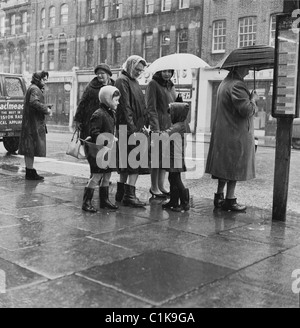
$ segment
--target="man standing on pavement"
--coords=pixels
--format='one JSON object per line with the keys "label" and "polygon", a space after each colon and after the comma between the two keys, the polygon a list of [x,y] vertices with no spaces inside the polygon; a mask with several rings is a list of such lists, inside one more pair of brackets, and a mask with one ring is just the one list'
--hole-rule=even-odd
{"label": "man standing on pavement", "polygon": [[80,132],[80,138],[84,140],[89,136],[90,126],[90,120],[93,114],[96,110],[100,108],[99,94],[101,87],[109,85],[114,86],[115,82],[111,79],[112,73],[110,68],[106,63],[102,63],[95,67],[94,71],[96,76],[87,86],[78,105],[77,111],[74,120],[76,122],[76,126]]}

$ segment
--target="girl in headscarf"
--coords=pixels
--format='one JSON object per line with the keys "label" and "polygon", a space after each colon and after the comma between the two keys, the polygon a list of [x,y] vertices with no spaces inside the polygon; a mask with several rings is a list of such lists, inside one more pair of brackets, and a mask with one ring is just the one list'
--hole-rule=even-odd
{"label": "girl in headscarf", "polygon": [[37,174],[36,170],[33,168],[34,164],[34,157],[46,157],[46,134],[47,132],[45,119],[46,115],[52,115],[51,109],[52,105],[46,104],[43,93],[46,82],[49,76],[48,72],[43,71],[41,72],[37,72],[33,74],[31,84],[28,89],[25,96],[22,124],[22,128],[18,153],[24,156],[26,168],[26,174],[25,178],[28,180],[43,180],[44,178]]}
{"label": "girl in headscarf", "polygon": [[[103,86],[99,92],[100,108],[93,113],[90,122],[90,132],[89,130],[90,139],[88,143],[86,140],[87,158],[90,166],[90,170],[92,175],[84,191],[83,203],[82,208],[85,211],[95,213],[97,211],[92,204],[92,200],[95,188],[101,183],[99,189],[100,208],[105,208],[115,210],[119,208],[109,201],[109,185],[111,173],[117,169],[112,165],[107,167],[103,167],[97,156],[99,152],[103,147],[100,150],[97,140],[102,134],[109,135],[114,139],[115,125],[115,111],[119,103],[120,93],[116,87],[112,86]],[[113,144],[114,140],[111,140],[111,147]]]}
{"label": "girl in headscarf", "polygon": [[[135,55],[128,58],[119,77],[116,81],[115,86],[120,90],[121,94],[120,103],[117,109],[117,134],[121,126],[127,126],[127,140],[132,134],[144,131],[144,127],[148,125],[148,120],[145,99],[141,88],[137,80],[143,71],[147,64],[145,60],[141,57]],[[142,207],[146,205],[145,203],[139,201],[139,200],[136,196],[136,189],[135,187],[139,174],[149,174],[149,171],[145,172],[142,167],[135,168],[131,167],[128,161],[128,156],[135,147],[128,144],[126,158],[127,156],[127,162],[120,166],[125,168],[119,168],[120,177],[120,181],[117,186],[116,201],[123,201],[123,206]],[[123,156],[120,156],[120,162]],[[119,152],[123,152],[121,148]]]}

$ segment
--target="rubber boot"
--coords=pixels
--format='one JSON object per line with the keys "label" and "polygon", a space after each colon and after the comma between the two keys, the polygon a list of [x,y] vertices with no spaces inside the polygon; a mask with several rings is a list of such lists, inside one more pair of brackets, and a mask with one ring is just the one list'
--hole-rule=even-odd
{"label": "rubber boot", "polygon": [[138,198],[136,196],[136,188],[137,187],[126,184],[124,184],[124,195],[123,200],[122,202],[124,206],[137,207],[142,207],[146,206],[146,203],[140,202]]}
{"label": "rubber boot", "polygon": [[180,202],[181,203],[179,207],[176,208],[172,208],[173,211],[178,212],[189,211],[190,207],[189,201],[190,199],[189,189],[185,188],[182,192],[179,192]]}
{"label": "rubber boot", "polygon": [[216,193],[214,197],[214,206],[217,208],[221,208],[223,203],[224,203],[224,193]]}
{"label": "rubber boot", "polygon": [[99,190],[100,208],[103,209],[108,208],[106,209],[117,210],[118,208],[119,207],[115,205],[110,202],[109,197],[109,187],[100,187]]}
{"label": "rubber boot", "polygon": [[167,202],[163,204],[162,203],[162,208],[165,209],[178,208],[179,206],[179,191],[177,187],[175,186],[170,186],[170,200]]}
{"label": "rubber boot", "polygon": [[247,207],[243,205],[239,205],[236,198],[234,199],[228,199],[226,198],[222,206],[222,209],[226,211],[243,212],[245,212],[247,208]]}
{"label": "rubber boot", "polygon": [[123,198],[124,194],[124,183],[117,182],[117,191],[115,197],[116,202],[121,202]]}
{"label": "rubber boot", "polygon": [[37,174],[37,173],[35,169],[27,169],[26,167],[26,172],[25,179],[28,180],[32,180],[39,181],[44,180],[44,177],[41,176]]}
{"label": "rubber boot", "polygon": [[83,201],[82,210],[87,211],[85,212],[95,213],[98,211],[93,207],[92,203],[92,199],[94,194],[94,189],[90,188],[85,188],[84,191]]}

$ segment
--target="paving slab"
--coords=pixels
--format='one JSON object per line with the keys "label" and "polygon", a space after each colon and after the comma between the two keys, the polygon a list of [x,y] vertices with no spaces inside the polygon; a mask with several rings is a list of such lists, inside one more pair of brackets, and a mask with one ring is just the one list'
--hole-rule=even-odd
{"label": "paving slab", "polygon": [[123,308],[149,308],[151,305],[131,296],[106,287],[75,275],[71,275],[63,278],[32,286],[28,288],[19,290],[8,291],[7,294],[0,294],[0,307],[3,308],[110,308],[114,309]]}
{"label": "paving slab", "polygon": [[159,306],[167,301],[196,288],[221,278],[232,273],[231,269],[207,263],[165,252],[157,251],[143,253],[139,256],[112,263],[107,265],[94,267],[79,273],[80,275],[122,291],[154,305]]}

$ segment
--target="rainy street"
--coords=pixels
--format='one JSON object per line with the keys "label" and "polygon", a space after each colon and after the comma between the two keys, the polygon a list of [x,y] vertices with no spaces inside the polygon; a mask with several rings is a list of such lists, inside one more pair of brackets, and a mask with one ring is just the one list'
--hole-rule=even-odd
{"label": "rainy street", "polygon": [[[46,178],[42,183],[24,180],[23,157],[7,155],[1,144],[0,191],[1,208],[0,213],[0,259],[2,283],[0,293],[0,308],[30,307],[145,308],[173,308],[242,307],[299,307],[298,296],[292,292],[292,273],[300,267],[299,249],[300,245],[299,173],[300,151],[292,150],[291,171],[287,223],[272,222],[272,185],[275,148],[260,146],[257,153],[257,178],[250,182],[238,185],[237,195],[240,201],[248,205],[247,213],[226,212],[213,209],[213,196],[216,186],[208,175],[198,179],[186,179],[185,182],[191,193],[191,211],[184,213],[176,213],[162,210],[161,201],[149,197],[150,176],[140,177],[137,186],[137,196],[148,204],[144,209],[133,209],[120,205],[116,212],[102,210],[94,215],[81,211],[82,194],[89,174],[88,165],[83,161],[74,160],[64,154],[71,133],[48,133],[48,158],[36,160],[35,167]],[[118,176],[113,175],[109,198],[114,199]],[[95,205],[99,204],[95,196]]]}

